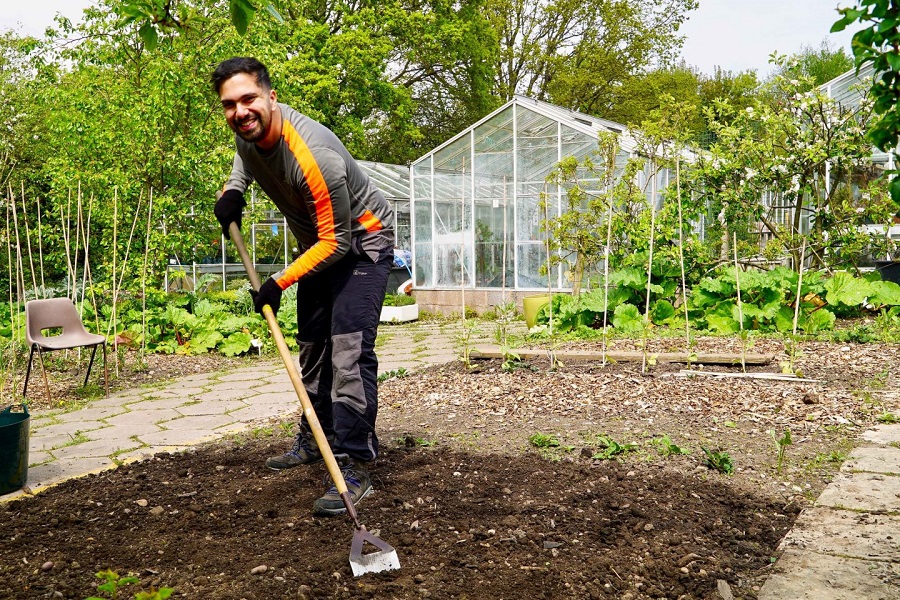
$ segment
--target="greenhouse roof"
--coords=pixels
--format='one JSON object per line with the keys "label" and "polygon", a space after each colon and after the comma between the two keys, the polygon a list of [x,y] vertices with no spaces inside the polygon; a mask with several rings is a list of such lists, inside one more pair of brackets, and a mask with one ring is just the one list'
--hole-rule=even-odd
{"label": "greenhouse roof", "polygon": [[410,195],[409,190],[409,168],[405,166],[367,161],[356,161],[373,181],[378,189],[390,200],[409,200]]}
{"label": "greenhouse roof", "polygon": [[820,86],[820,90],[824,92],[830,97],[842,104],[848,104],[853,107],[857,106],[867,92],[868,86],[864,84],[864,80],[871,78],[874,74],[872,63],[868,63],[860,69],[858,76],[855,68],[850,70]]}
{"label": "greenhouse roof", "polygon": [[[619,141],[620,146],[627,152],[634,151],[634,142],[627,133],[627,127],[621,124],[560,107],[549,103],[523,96],[517,95],[508,102],[483,118],[413,162],[414,165],[426,159],[433,154],[457,142],[474,131],[476,145],[481,145],[485,140],[479,138],[479,130],[482,125],[515,106],[524,108],[536,114],[536,119],[522,119],[518,125],[521,134],[529,135],[528,126],[542,120],[538,117],[544,117],[596,139],[600,132],[610,132],[618,134],[625,134]],[[512,119],[503,131],[504,136],[498,136],[497,128],[484,128],[490,131],[490,144],[494,146],[503,146],[513,137]],[[540,137],[540,132],[535,132],[534,138]],[[459,152],[467,151],[462,145]],[[545,127],[543,123],[535,127]],[[555,161],[555,151],[552,159]]]}

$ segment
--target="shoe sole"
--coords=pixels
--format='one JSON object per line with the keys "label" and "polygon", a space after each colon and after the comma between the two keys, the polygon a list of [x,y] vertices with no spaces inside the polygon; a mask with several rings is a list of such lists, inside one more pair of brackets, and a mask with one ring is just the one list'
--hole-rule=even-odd
{"label": "shoe sole", "polygon": [[[346,507],[342,506],[337,509],[328,509],[314,506],[313,514],[319,516],[331,516],[342,515],[346,513]],[[359,499],[354,502],[354,506],[358,506],[360,502],[374,491],[373,487],[369,486],[365,492],[361,495]]]}
{"label": "shoe sole", "polygon": [[279,471],[288,470],[299,466],[312,465],[324,462],[324,458],[320,458],[310,462],[302,463],[298,463],[293,465],[277,466],[272,466],[267,459],[265,466],[271,470],[275,471]]}

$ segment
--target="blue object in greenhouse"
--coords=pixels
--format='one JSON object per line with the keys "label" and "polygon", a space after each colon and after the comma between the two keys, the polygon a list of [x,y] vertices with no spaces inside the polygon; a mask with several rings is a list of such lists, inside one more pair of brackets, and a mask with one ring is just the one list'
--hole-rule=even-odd
{"label": "blue object in greenhouse", "polygon": [[410,266],[411,262],[411,256],[409,251],[398,248],[394,248],[394,267],[404,267],[412,278],[412,274]]}
{"label": "blue object in greenhouse", "polygon": [[[5,494],[22,488],[27,480],[29,448],[29,436],[30,416],[26,406],[24,404],[6,407],[0,414],[0,494]],[[21,412],[12,410],[21,407]]]}

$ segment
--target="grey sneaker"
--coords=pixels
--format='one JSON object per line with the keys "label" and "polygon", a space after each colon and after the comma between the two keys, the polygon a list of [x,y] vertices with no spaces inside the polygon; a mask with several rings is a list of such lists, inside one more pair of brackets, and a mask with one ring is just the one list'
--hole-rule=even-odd
{"label": "grey sneaker", "polygon": [[[354,506],[358,505],[361,500],[373,491],[369,474],[365,463],[360,461],[354,461],[346,454],[336,454],[335,458],[339,465]],[[325,495],[314,501],[313,509],[314,515],[331,516],[346,513],[346,508],[341,497],[327,474],[324,483],[328,488]]]}
{"label": "grey sneaker", "polygon": [[307,426],[301,424],[300,429],[296,437],[290,450],[279,456],[267,458],[265,465],[272,470],[283,470],[306,464],[313,464],[324,461],[312,433]]}

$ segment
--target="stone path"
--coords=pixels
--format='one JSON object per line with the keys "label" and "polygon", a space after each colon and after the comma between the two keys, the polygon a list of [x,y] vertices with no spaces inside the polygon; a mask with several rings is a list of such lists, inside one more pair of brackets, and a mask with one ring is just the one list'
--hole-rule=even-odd
{"label": "stone path", "polygon": [[792,529],[779,546],[783,552],[759,594],[759,600],[893,600],[900,598],[900,425],[881,425],[863,434],[865,443],[853,450],[836,477],[823,491],[813,507],[803,511]]}
{"label": "stone path", "polygon": [[[91,402],[88,408],[70,412],[44,411],[31,414],[30,449],[27,486],[33,492],[73,477],[112,468],[121,463],[163,452],[184,450],[196,444],[282,420],[292,423],[299,408],[299,401],[281,361],[267,361],[226,373],[193,375],[159,386],[117,392],[107,398]],[[411,323],[403,325],[384,324],[380,327],[377,350],[380,374],[403,369],[410,372],[456,359],[454,340],[460,324]],[[18,492],[0,497],[5,500],[22,493]]]}
{"label": "stone path", "polygon": [[[292,424],[299,402],[281,363],[269,361],[226,373],[189,376],[157,387],[124,391],[91,403],[88,408],[67,413],[48,412],[32,414],[28,486],[33,493],[69,478],[96,472],[159,452],[184,450],[196,444],[282,420]],[[814,506],[804,511],[781,544],[782,554],[758,596],[760,600],[900,600],[900,425],[883,425],[864,434],[865,444],[854,450],[836,478],[825,488]],[[412,371],[457,359],[458,324],[413,323],[402,325],[381,325],[378,340],[379,372]],[[490,342],[489,332],[472,340],[472,345]],[[20,490],[0,497],[5,501],[25,493]],[[720,597],[729,600],[728,586],[720,586]]]}

